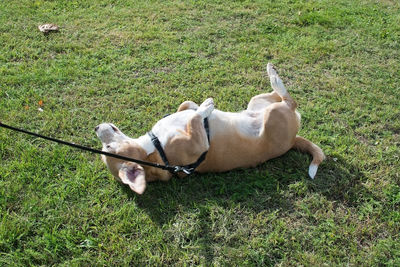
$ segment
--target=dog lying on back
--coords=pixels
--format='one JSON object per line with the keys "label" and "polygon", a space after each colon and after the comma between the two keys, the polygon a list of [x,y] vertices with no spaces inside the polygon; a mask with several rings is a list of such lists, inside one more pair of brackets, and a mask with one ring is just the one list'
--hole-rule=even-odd
{"label": "dog lying on back", "polygon": [[[162,119],[155,124],[152,131],[158,138],[168,160],[170,164],[182,166],[195,162],[204,152],[208,151],[205,159],[195,170],[200,173],[207,172],[223,172],[238,168],[254,167],[268,160],[279,156],[294,148],[311,154],[313,159],[309,167],[309,176],[314,179],[319,165],[325,158],[323,151],[316,145],[304,138],[296,135],[300,127],[300,115],[296,110],[297,104],[290,96],[272,64],[268,63],[267,70],[273,91],[269,93],[257,95],[250,100],[246,110],[237,113],[225,112],[215,109],[212,98],[207,99],[199,106],[191,101],[186,101],[181,104],[176,112]],[[144,135],[134,139],[123,134],[115,125],[108,123],[102,123],[96,127],[96,133],[102,143],[104,151],[140,160],[163,164],[160,154],[152,142],[149,135]],[[142,194],[146,188],[147,182],[159,180],[168,181],[173,175],[168,171],[152,167],[145,166],[102,155],[102,159],[115,177],[123,183],[129,185],[131,189],[137,193]],[[209,142],[203,121],[207,117],[209,122]]]}

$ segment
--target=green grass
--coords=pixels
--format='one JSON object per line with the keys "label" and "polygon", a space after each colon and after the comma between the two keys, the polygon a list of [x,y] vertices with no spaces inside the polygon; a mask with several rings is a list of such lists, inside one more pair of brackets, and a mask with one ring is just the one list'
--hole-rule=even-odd
{"label": "green grass", "polygon": [[[357,0],[209,1],[92,1],[25,1],[0,1],[0,120],[19,127],[93,147],[101,147],[92,129],[101,122],[113,122],[131,136],[143,135],[164,114],[173,112],[183,100],[201,101],[213,96],[218,109],[230,111],[244,109],[251,96],[271,90],[265,72],[266,62],[273,62],[277,67],[292,96],[297,100],[302,117],[301,135],[320,145],[327,157],[313,182],[306,176],[310,157],[295,151],[254,168],[219,174],[197,175],[164,183],[152,183],[141,197],[115,181],[97,156],[0,128],[0,265],[60,265],[69,266],[108,265],[249,266],[278,265],[282,266],[301,265],[400,266],[400,259],[400,159],[400,87],[400,5],[398,1]],[[36,29],[38,25],[49,22],[59,24],[61,32],[45,36]],[[37,111],[41,99],[43,112]]]}

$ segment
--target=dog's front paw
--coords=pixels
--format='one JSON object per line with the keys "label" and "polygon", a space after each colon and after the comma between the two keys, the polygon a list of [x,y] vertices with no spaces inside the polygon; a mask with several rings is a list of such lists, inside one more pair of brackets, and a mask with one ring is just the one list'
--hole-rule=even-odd
{"label": "dog's front paw", "polygon": [[212,112],[214,109],[214,102],[212,98],[208,98],[203,102],[197,110],[197,113],[201,115],[203,119],[208,117]]}

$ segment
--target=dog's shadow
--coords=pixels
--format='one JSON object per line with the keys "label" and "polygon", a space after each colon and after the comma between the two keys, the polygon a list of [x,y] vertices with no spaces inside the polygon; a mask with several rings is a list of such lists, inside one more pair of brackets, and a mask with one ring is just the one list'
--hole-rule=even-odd
{"label": "dog's shadow", "polygon": [[291,151],[278,158],[270,160],[256,168],[236,170],[224,173],[198,174],[184,178],[173,178],[168,182],[157,182],[149,183],[145,193],[140,196],[135,194],[126,187],[123,189],[136,204],[147,213],[156,224],[163,225],[174,219],[178,212],[197,208],[208,203],[222,207],[229,207],[238,202],[242,208],[255,212],[279,210],[280,211],[289,211],[293,208],[292,199],[286,197],[283,192],[287,191],[291,185],[300,182],[306,183],[308,193],[318,192],[328,199],[341,202],[347,206],[357,205],[357,198],[360,193],[368,194],[367,190],[362,184],[364,177],[358,167],[348,164],[341,157],[327,157],[319,169],[315,180],[311,180],[307,174],[310,157],[295,151]]}
{"label": "dog's shadow", "polygon": [[[301,188],[306,188],[305,192],[301,192],[300,198],[317,193],[330,200],[342,203],[347,206],[358,206],[358,195],[370,194],[361,182],[365,179],[358,167],[346,163],[345,159],[338,157],[328,157],[320,167],[315,180],[311,180],[307,173],[309,164],[311,160],[309,156],[295,151],[291,151],[283,156],[269,161],[256,168],[237,170],[225,173],[195,175],[181,179],[175,178],[166,183],[158,182],[148,184],[148,188],[143,195],[139,196],[128,189],[124,189],[130,198],[137,203],[138,207],[145,211],[161,229],[178,228],[171,231],[186,231],[180,224],[183,216],[189,216],[189,228],[194,222],[202,237],[196,241],[200,248],[198,252],[203,255],[209,265],[213,262],[213,257],[212,215],[214,209],[235,211],[244,209],[246,213],[255,213],[265,212],[290,213],[294,209],[297,196],[293,197],[288,197],[299,183]],[[184,242],[191,242],[191,237],[186,235]],[[194,213],[198,215],[194,221],[191,217]],[[168,234],[165,238],[169,241]],[[229,216],[237,216],[233,214]]]}

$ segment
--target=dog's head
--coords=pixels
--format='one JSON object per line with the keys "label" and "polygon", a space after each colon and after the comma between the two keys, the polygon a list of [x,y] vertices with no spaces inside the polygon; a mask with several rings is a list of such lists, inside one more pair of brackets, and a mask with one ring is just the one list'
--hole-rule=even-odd
{"label": "dog's head", "polygon": [[[103,123],[95,127],[96,134],[100,139],[103,146],[102,150],[107,152],[141,160],[146,159],[146,153],[142,147],[133,139],[124,134],[114,125],[110,123]],[[102,159],[105,163],[113,175],[120,181],[125,184],[129,185],[132,190],[139,194],[143,193],[146,187],[146,181],[144,168],[138,164],[102,155]]]}

